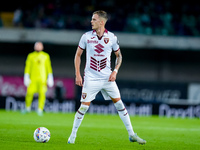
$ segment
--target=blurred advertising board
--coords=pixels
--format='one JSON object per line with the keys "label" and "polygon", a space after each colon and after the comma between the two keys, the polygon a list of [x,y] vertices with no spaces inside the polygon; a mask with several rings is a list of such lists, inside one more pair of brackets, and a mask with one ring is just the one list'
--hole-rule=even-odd
{"label": "blurred advertising board", "polygon": [[[177,105],[161,103],[160,104],[156,103],[144,103],[124,102],[124,104],[126,108],[129,113],[129,115],[133,116],[137,115],[138,116],[149,116],[156,115],[160,117],[164,117],[185,118],[200,118],[200,105]],[[56,99],[46,99],[46,101],[44,109],[45,112],[55,112],[70,113],[74,113],[78,108],[80,104],[78,101],[72,100],[64,100],[60,101]],[[92,114],[102,114],[106,115],[111,114],[117,114],[117,111],[112,101],[93,101],[91,104],[89,109],[87,113]],[[9,96],[5,97],[0,96],[0,109],[4,109],[7,111],[19,111],[24,109],[25,107],[25,103],[24,98],[18,98]],[[31,109],[33,111],[37,111],[38,105],[38,99],[34,98]]]}
{"label": "blurred advertising board", "polygon": [[[75,112],[75,102],[76,101],[67,99],[69,100],[64,99],[61,101],[57,100],[59,99],[54,99],[48,98],[50,99],[46,99],[45,104],[44,111],[47,112],[62,112],[64,113]],[[4,96],[0,96],[0,109],[5,109],[7,111],[20,111],[24,110],[25,106],[25,98],[20,97]],[[32,112],[33,111],[37,111],[38,107],[38,99],[35,97],[33,100],[31,107]]]}
{"label": "blurred advertising board", "polygon": [[[23,83],[23,77],[21,76],[0,76],[0,96],[6,96],[21,97],[25,97],[26,93],[26,88]],[[48,90],[46,94],[47,98],[59,98],[70,99],[74,99],[75,97],[75,88],[74,79],[72,78],[59,78],[55,77],[54,80],[54,85],[52,88],[48,88]]]}
{"label": "blurred advertising board", "polygon": [[[157,115],[161,117],[180,117],[184,118],[186,117],[193,118],[195,117],[200,118],[200,84],[196,83],[178,83],[152,82],[116,81],[121,93],[121,97],[130,115],[148,116]],[[82,88],[74,85],[74,78],[55,78],[55,83],[54,87],[49,89],[47,93],[47,97],[44,110],[47,112],[75,112],[79,108],[80,104],[81,92]],[[6,109],[7,111],[11,111],[22,110],[25,106],[25,100],[26,88],[23,84],[23,77],[14,76],[0,76],[0,108]],[[100,92],[96,97],[96,98],[91,104],[88,113],[93,114],[117,114],[116,109],[112,101],[105,101]],[[32,107],[33,111],[37,109],[38,103],[37,95],[33,100]]]}
{"label": "blurred advertising board", "polygon": [[200,83],[190,83],[188,86],[188,98],[191,103],[196,103],[200,104]]}
{"label": "blurred advertising board", "polygon": [[119,81],[117,82],[120,90],[122,99],[125,101],[129,101],[153,103],[160,103],[165,102],[172,99],[187,99],[187,90],[188,84],[183,83],[179,83],[159,82],[131,82]]}
{"label": "blurred advertising board", "polygon": [[[126,81],[118,80],[120,81],[116,81],[120,91],[122,100],[126,102],[130,102],[149,103],[184,103],[188,97],[188,84],[186,83],[178,83],[158,82],[148,82],[130,81]],[[101,101],[103,98],[101,94],[102,93],[99,93],[96,98],[96,100]],[[79,93],[81,92],[79,89]]]}

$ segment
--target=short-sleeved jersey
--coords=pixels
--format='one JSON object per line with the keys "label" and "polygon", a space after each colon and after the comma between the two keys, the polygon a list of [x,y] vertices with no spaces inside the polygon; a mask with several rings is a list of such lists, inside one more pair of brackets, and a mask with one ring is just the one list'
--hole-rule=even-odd
{"label": "short-sleeved jersey", "polygon": [[83,49],[81,50],[86,50],[86,64],[84,72],[84,80],[98,80],[100,79],[105,80],[109,79],[109,77],[112,71],[111,68],[111,54],[113,50],[115,52],[119,50],[119,45],[117,39],[117,38],[113,33],[106,30],[101,38],[98,37],[96,32],[94,29],[93,31],[85,32],[87,33],[83,34],[79,42],[79,48]]}
{"label": "short-sleeved jersey", "polygon": [[26,63],[24,71],[25,74],[29,74],[32,82],[40,80],[39,81],[46,83],[46,82],[48,75],[48,74],[52,74],[52,69],[51,64],[50,57],[48,53],[42,51],[38,52],[34,51],[35,52],[32,52],[27,56]]}

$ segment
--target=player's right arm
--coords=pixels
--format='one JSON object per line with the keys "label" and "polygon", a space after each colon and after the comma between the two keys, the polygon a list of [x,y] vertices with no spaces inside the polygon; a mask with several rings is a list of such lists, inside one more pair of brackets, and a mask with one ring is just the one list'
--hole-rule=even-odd
{"label": "player's right arm", "polygon": [[76,85],[80,86],[84,86],[83,85],[82,81],[83,83],[80,71],[81,58],[81,54],[82,56],[83,50],[79,47],[78,47],[76,52],[74,60],[75,69],[75,73],[76,79],[75,77],[76,83]]}

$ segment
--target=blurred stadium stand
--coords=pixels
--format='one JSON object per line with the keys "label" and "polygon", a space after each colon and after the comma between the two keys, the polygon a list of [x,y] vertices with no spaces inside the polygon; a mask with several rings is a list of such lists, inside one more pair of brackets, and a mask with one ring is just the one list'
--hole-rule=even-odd
{"label": "blurred stadium stand", "polygon": [[136,0],[132,1],[124,0],[126,1],[103,0],[89,0],[85,1],[79,0],[70,1],[60,0],[36,0],[32,1],[21,0],[17,1],[6,1],[5,4],[0,6],[0,9],[3,16],[7,15],[9,17],[12,15],[7,12],[12,12],[14,17],[13,21],[13,25],[18,27],[33,28],[67,29],[89,30],[91,29],[89,23],[91,19],[91,13],[98,9],[104,9],[110,14],[110,18],[108,22],[107,30],[145,34],[164,35],[196,36],[200,36],[200,7],[198,3],[192,0],[189,1],[183,0],[181,2],[176,2],[172,0],[161,1],[157,0]]}
{"label": "blurred stadium stand", "polygon": [[73,62],[74,56],[80,36],[86,31],[91,30],[90,23],[91,15],[94,10],[101,9],[105,10],[110,14],[110,19],[107,24],[107,29],[114,32],[118,36],[123,56],[123,62],[118,75],[118,79],[138,80],[145,81],[188,82],[200,82],[200,72],[199,68],[200,64],[200,5],[196,2],[183,0],[181,3],[170,0],[162,2],[155,0],[118,1],[110,0],[90,0],[86,1],[78,0],[71,1],[57,0],[40,0],[29,1],[21,0],[19,1],[6,1],[5,4],[0,6],[0,74],[11,75],[23,75],[24,65],[27,54],[33,50],[33,45],[35,41],[40,40],[44,42],[45,49],[50,55],[52,60],[52,64],[55,76],[70,77],[74,77],[74,66]]}

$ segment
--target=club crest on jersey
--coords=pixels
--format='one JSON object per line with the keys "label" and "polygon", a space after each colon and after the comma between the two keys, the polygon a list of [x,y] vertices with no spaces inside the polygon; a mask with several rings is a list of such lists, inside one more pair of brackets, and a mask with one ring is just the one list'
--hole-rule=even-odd
{"label": "club crest on jersey", "polygon": [[87,95],[87,93],[82,93],[82,98],[85,99]]}
{"label": "club crest on jersey", "polygon": [[104,38],[105,45],[106,44],[109,42],[109,38]]}

